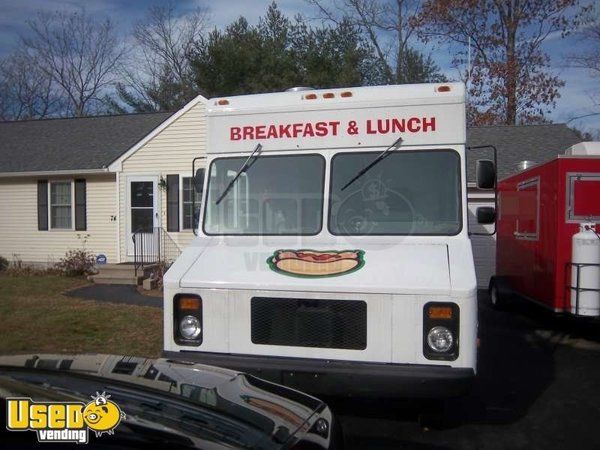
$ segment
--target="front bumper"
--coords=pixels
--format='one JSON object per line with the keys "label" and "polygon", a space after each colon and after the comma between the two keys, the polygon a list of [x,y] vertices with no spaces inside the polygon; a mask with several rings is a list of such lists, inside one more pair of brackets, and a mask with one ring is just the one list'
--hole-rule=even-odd
{"label": "front bumper", "polygon": [[470,368],[454,368],[446,366],[399,364],[296,358],[197,352],[164,352],[163,356],[172,360],[193,362],[232,369],[248,373],[264,379],[313,394],[322,395],[343,396],[348,395],[369,397],[426,398],[445,398],[463,395],[468,391],[474,378],[474,370]]}

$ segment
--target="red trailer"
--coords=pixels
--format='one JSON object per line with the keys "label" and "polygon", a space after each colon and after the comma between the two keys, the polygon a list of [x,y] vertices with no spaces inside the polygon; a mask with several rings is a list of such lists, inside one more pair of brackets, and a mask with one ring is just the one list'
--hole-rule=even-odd
{"label": "red trailer", "polygon": [[494,306],[503,306],[510,294],[533,301],[558,313],[570,313],[580,316],[600,316],[600,207],[600,142],[589,142],[576,145],[567,150],[566,154],[546,163],[534,166],[498,182],[497,239],[497,264],[496,275],[490,281],[490,295]]}

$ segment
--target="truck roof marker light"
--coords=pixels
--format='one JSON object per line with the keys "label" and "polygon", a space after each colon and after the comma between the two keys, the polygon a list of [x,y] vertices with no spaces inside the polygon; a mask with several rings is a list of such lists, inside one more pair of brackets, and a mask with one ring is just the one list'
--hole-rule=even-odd
{"label": "truck roof marker light", "polygon": [[447,85],[440,85],[442,86],[438,86],[436,89],[437,92],[449,92],[451,91],[451,87]]}
{"label": "truck roof marker light", "polygon": [[349,91],[345,91],[340,94],[340,97],[345,98],[352,97],[353,95],[353,93]]}
{"label": "truck roof marker light", "polygon": [[325,93],[324,95],[323,93],[323,98],[326,99],[330,99],[335,97],[335,94],[333,93]]}
{"label": "truck roof marker light", "polygon": [[317,95],[313,93],[311,93],[303,96],[303,99],[308,100],[312,100],[317,99]]}
{"label": "truck roof marker light", "polygon": [[221,99],[217,101],[216,104],[221,106],[228,105],[229,105],[229,101],[226,99]]}

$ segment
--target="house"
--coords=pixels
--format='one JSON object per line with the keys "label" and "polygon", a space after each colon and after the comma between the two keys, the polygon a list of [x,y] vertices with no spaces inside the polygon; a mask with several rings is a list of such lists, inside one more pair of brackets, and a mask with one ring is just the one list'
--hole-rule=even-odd
{"label": "house", "polygon": [[0,122],[0,255],[32,264],[50,264],[63,257],[67,250],[84,248],[97,255],[103,255],[108,263],[124,262],[133,260],[133,232],[139,229],[160,228],[168,231],[169,239],[180,249],[193,239],[192,225],[193,213],[190,199],[192,158],[202,155],[205,143],[205,99],[200,95],[176,113],[154,113],[13,122]]}
{"label": "house", "polygon": [[[141,230],[160,230],[174,247],[182,250],[193,238],[192,159],[204,156],[206,141],[206,99],[199,96],[175,113],[157,113],[0,123],[0,254],[10,259],[16,257],[25,262],[46,264],[62,257],[66,250],[83,247],[98,255],[105,255],[108,263],[132,261],[134,256],[134,232]],[[498,148],[498,173],[501,178],[516,172],[520,161],[529,160],[539,163],[553,158],[582,139],[564,124],[545,124],[528,126],[492,126],[474,127],[467,130],[468,145],[475,146],[492,144]],[[492,158],[491,151],[472,149],[468,163],[468,188],[470,228],[473,232],[493,231],[493,227],[476,224],[475,215],[478,206],[494,206],[494,191],[479,191],[475,188],[474,175],[475,159]],[[495,268],[495,236],[472,236],[479,288],[485,288]]]}
{"label": "house", "polygon": [[[539,125],[515,126],[490,126],[472,127],[467,129],[467,145],[471,147],[493,145],[497,148],[497,163],[498,179],[502,179],[519,171],[519,163],[523,161],[529,161],[533,163],[540,163],[553,159],[558,155],[563,154],[566,149],[581,141],[581,137],[571,129],[564,124],[543,124]],[[467,166],[468,180],[469,224],[471,232],[483,233],[494,231],[494,225],[478,225],[476,219],[476,209],[481,206],[494,206],[494,191],[478,191],[475,186],[475,160],[480,159],[493,159],[493,152],[489,149],[474,149],[470,152]],[[495,272],[496,236],[477,236],[473,235],[472,242],[477,279],[479,288],[487,288],[490,278]]]}

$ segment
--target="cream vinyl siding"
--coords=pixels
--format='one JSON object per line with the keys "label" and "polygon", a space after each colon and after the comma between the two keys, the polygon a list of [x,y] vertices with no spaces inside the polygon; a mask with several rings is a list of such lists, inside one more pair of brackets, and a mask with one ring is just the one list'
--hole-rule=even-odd
{"label": "cream vinyl siding", "polygon": [[[79,249],[84,248],[84,236],[89,235],[85,248],[95,254],[106,254],[109,263],[117,261],[116,222],[110,218],[116,214],[115,196],[116,192],[115,174],[99,175],[47,177],[5,178],[0,179],[0,203],[2,212],[0,216],[0,254],[10,260],[16,255],[25,263],[51,263],[56,262],[65,255],[66,250]],[[63,230],[38,231],[37,210],[37,179],[52,180],[71,180],[76,179],[86,179],[87,231]]]}
{"label": "cream vinyl siding", "polygon": [[[167,175],[180,174],[180,230],[183,224],[181,215],[182,203],[182,178],[191,176],[193,158],[205,155],[206,141],[206,114],[204,101],[198,101],[195,105],[176,119],[134,153],[122,161],[122,170],[119,175],[119,195],[120,215],[119,226],[121,261],[128,261],[127,248],[129,212],[127,202],[127,177],[139,175],[156,175],[166,180]],[[182,230],[178,232],[168,232],[171,237],[182,250],[194,239],[193,230]],[[166,232],[167,226],[167,215],[166,211],[167,203],[166,192],[159,189],[160,201],[160,225]],[[201,160],[197,167],[204,167]]]}

